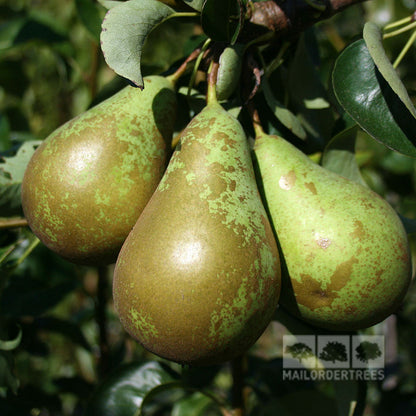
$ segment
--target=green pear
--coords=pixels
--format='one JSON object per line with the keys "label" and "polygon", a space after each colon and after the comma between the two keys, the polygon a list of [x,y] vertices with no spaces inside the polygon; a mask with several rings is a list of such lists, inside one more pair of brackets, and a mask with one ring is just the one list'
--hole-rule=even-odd
{"label": "green pear", "polygon": [[246,136],[239,122],[216,102],[209,101],[208,105],[194,117],[182,133],[180,140],[160,184],[123,245],[115,267],[113,286],[114,306],[126,330],[148,350],[164,358],[184,364],[197,365],[210,365],[226,361],[242,353],[255,343],[270,321],[277,305],[280,289],[280,265],[278,251],[274,236],[258,191]]}
{"label": "green pear", "polygon": [[121,246],[162,177],[171,153],[171,143],[176,107],[176,97],[172,81],[162,76],[152,76],[145,78],[143,91],[128,85],[113,96],[81,114],[60,127],[47,138],[34,153],[26,169],[22,185],[22,204],[25,216],[33,232],[46,246],[66,259],[76,263],[94,265],[114,263]]}
{"label": "green pear", "polygon": [[331,330],[355,330],[371,326],[383,320],[400,306],[408,288],[411,276],[411,263],[407,235],[398,216],[389,204],[377,194],[366,187],[327,170],[310,160],[304,153],[282,138],[261,133],[256,138],[254,148],[255,162],[261,189],[287,270],[283,274],[280,304],[293,314],[311,324]]}

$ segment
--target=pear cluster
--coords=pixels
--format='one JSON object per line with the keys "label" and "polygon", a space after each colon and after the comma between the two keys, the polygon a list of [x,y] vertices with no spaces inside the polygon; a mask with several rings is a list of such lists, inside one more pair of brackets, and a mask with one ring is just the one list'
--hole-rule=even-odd
{"label": "pear cluster", "polygon": [[356,330],[376,324],[398,309],[410,284],[411,264],[407,235],[398,216],[386,201],[367,188],[324,169],[283,138],[258,131],[251,150],[243,126],[219,104],[214,93],[209,92],[205,108],[195,115],[183,131],[172,155],[170,150],[175,121],[176,93],[172,79],[160,76],[146,77],[144,91],[129,87],[70,121],[51,134],[37,150],[28,165],[22,185],[22,203],[25,215],[32,230],[46,246],[72,262],[93,265],[114,263],[113,294],[115,308],[126,331],[148,350],[162,357],[182,364],[209,365],[224,362],[242,354],[255,343],[272,319],[278,305],[311,325],[338,331]]}

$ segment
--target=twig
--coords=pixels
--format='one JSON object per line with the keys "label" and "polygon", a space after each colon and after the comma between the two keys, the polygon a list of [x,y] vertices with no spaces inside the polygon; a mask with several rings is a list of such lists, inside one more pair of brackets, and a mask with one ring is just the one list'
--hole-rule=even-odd
{"label": "twig", "polygon": [[8,229],[15,228],[24,227],[28,226],[28,221],[24,218],[12,218],[8,219],[4,219],[0,220],[0,229]]}

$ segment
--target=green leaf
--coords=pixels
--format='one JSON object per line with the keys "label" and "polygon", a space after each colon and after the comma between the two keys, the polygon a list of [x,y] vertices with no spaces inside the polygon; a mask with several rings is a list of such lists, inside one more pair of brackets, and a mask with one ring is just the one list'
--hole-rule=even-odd
{"label": "green leaf", "polygon": [[329,102],[326,89],[321,80],[321,75],[312,58],[312,47],[308,44],[313,41],[315,37],[314,29],[310,29],[306,34],[301,35],[297,45],[294,57],[288,69],[288,77],[283,86],[287,92],[292,111],[296,114],[298,119],[302,124],[307,134],[313,138],[320,148],[331,138],[334,122],[334,115],[332,110],[328,104]]}
{"label": "green leaf", "polygon": [[22,331],[20,327],[17,335],[14,339],[5,341],[4,340],[0,340],[0,350],[5,351],[9,351],[13,350],[18,347],[21,341],[22,337]]}
{"label": "green leaf", "polygon": [[98,8],[96,4],[93,0],[76,0],[75,2],[78,14],[81,21],[85,27],[98,43],[100,39],[101,25],[102,19]]}
{"label": "green leaf", "polygon": [[101,41],[102,50],[106,61],[109,67],[113,69],[116,73],[128,79],[137,86],[143,87],[143,81],[141,71],[141,55],[146,38],[151,31],[166,18],[176,12],[172,8],[156,0],[130,0],[111,8],[107,13],[102,24]]}
{"label": "green leaf", "polygon": [[208,37],[215,41],[231,42],[236,36],[236,34],[240,28],[239,24],[231,19],[232,16],[239,16],[240,12],[237,0],[206,0],[203,6],[201,14],[201,22],[203,30]]}
{"label": "green leaf", "polygon": [[10,128],[8,120],[3,114],[0,114],[0,151],[3,151],[9,149],[11,145],[10,136]]}
{"label": "green leaf", "polygon": [[[190,396],[185,397],[177,401],[174,406],[171,415],[174,416],[202,416],[206,415],[207,409],[212,406],[213,400],[209,397],[202,393],[198,392]],[[222,414],[219,411],[218,414]]]}
{"label": "green leaf", "polygon": [[322,166],[327,169],[358,183],[367,186],[366,183],[362,177],[355,156],[355,144],[358,127],[354,126],[340,132],[330,141],[326,147],[322,157]]}
{"label": "green leaf", "polygon": [[183,0],[184,2],[195,10],[197,11],[201,11],[203,7],[204,3],[205,0]]}
{"label": "green leaf", "polygon": [[20,187],[26,167],[32,155],[41,141],[36,140],[23,143],[18,150],[16,155],[11,157],[0,157],[0,216],[6,216],[20,214],[21,210],[21,206]]}
{"label": "green leaf", "polygon": [[377,69],[364,41],[360,40],[348,46],[337,59],[335,65],[332,76],[334,91],[338,100],[347,113],[366,131],[375,139],[390,148],[409,156],[416,157],[415,141],[416,121],[401,100],[395,93]]}
{"label": "green leaf", "polygon": [[369,52],[378,70],[393,90],[402,101],[413,116],[416,118],[416,110],[410,98],[406,89],[393,66],[388,58],[383,46],[382,39],[382,33],[378,26],[372,22],[367,22],[364,26],[363,37]]}
{"label": "green leaf", "polygon": [[306,139],[307,134],[302,125],[299,119],[289,110],[282,105],[274,95],[267,80],[263,79],[262,85],[265,98],[269,106],[275,115],[278,120],[289,130],[298,137],[302,139]]}
{"label": "green leaf", "polygon": [[98,0],[98,4],[99,2],[101,5],[107,9],[110,9],[121,4],[121,1],[117,0]]}
{"label": "green leaf", "polygon": [[88,404],[86,413],[90,416],[131,416],[140,414],[143,406],[156,392],[176,388],[180,385],[176,375],[166,366],[161,363],[154,361],[150,361],[144,364],[132,363],[121,367],[108,377],[98,388],[93,395]]}

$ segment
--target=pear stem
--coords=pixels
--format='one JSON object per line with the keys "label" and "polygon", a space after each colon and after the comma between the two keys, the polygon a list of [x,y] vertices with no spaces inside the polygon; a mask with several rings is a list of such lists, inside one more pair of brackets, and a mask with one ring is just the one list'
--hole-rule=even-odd
{"label": "pear stem", "polygon": [[255,135],[255,139],[265,134],[265,132],[261,123],[261,122],[259,114],[252,101],[251,101],[247,104],[247,108],[251,116],[254,131]]}
{"label": "pear stem", "polygon": [[197,48],[192,52],[178,68],[173,74],[166,76],[166,78],[172,82],[174,84],[183,76],[187,69],[188,64],[197,58],[201,51],[201,48]]}
{"label": "pear stem", "polygon": [[208,87],[207,88],[207,103],[208,105],[212,104],[216,104],[219,102],[217,101],[216,88],[217,76],[219,67],[219,63],[215,61],[211,61],[207,76]]}

